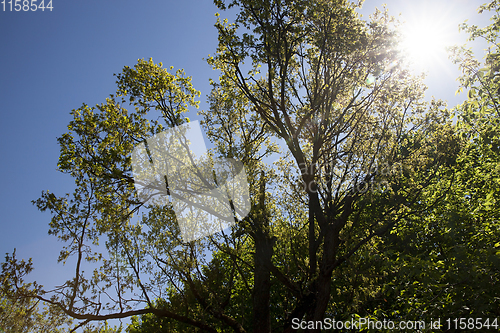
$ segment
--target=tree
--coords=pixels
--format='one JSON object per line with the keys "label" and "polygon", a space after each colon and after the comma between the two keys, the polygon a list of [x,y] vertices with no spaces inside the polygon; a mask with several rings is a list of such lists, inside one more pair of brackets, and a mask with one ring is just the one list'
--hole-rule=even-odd
{"label": "tree", "polygon": [[[435,185],[442,167],[450,163],[456,151],[450,117],[440,101],[423,102],[424,85],[404,68],[397,50],[397,34],[388,13],[377,11],[369,22],[361,20],[355,9],[359,6],[342,0],[286,1],[246,1],[214,2],[222,10],[234,6],[240,9],[234,24],[218,18],[219,43],[216,54],[207,60],[220,74],[209,97],[210,110],[200,112],[208,138],[213,142],[213,158],[235,158],[243,163],[247,172],[251,205],[250,214],[240,219],[235,215],[235,225],[229,230],[189,243],[183,242],[172,205],[146,205],[135,192],[131,163],[134,146],[163,131],[190,122],[185,114],[200,94],[181,70],[173,72],[152,61],[139,60],[133,68],[125,67],[117,77],[117,92],[100,105],[73,110],[68,132],[58,139],[62,151],[57,168],[75,178],[75,193],[61,197],[45,191],[35,203],[40,210],[53,213],[49,232],[67,243],[58,260],[64,263],[75,256],[75,277],[48,293],[40,288],[23,294],[23,285],[13,283],[15,274],[1,273],[5,285],[21,287],[12,296],[35,298],[58,308],[70,317],[87,322],[136,316],[131,332],[160,325],[171,332],[191,330],[248,332],[292,331],[293,318],[319,321],[326,317],[346,318],[352,305],[378,289],[374,278],[364,284],[353,281],[373,271],[368,261],[373,248],[380,249],[381,237],[408,220],[424,215],[444,194],[423,198],[428,188]],[[84,264],[97,266],[91,275],[84,275]],[[127,102],[135,109],[131,112],[124,109]],[[12,272],[23,268],[13,264]]]}
{"label": "tree", "polygon": [[[41,302],[32,298],[26,297],[11,297],[15,295],[29,294],[35,292],[39,287],[35,284],[24,284],[23,277],[32,270],[32,265],[31,260],[27,262],[23,261],[17,262],[14,250],[13,257],[7,256],[6,261],[2,266],[3,278],[5,278],[9,271],[13,273],[14,264],[18,274],[11,280],[18,283],[14,286],[5,284],[5,279],[0,280],[1,285],[0,294],[0,332],[9,332],[13,333],[30,332],[63,332],[61,327],[70,325],[72,322],[71,318],[67,316],[57,307],[48,306],[41,308]],[[19,285],[23,285],[22,290],[12,290]]]}
{"label": "tree", "polygon": [[[499,78],[499,42],[500,4],[495,0],[479,7],[478,13],[491,12],[491,24],[483,28],[462,24],[460,28],[469,34],[469,42],[481,38],[488,44],[483,62],[476,59],[469,47],[454,48],[454,60],[459,66],[463,74],[459,79],[461,86],[459,92],[466,90],[468,94],[467,100],[456,108],[457,125],[461,139],[465,143],[461,154],[457,157],[456,178],[450,197],[446,202],[446,211],[440,213],[448,224],[448,228],[440,236],[445,239],[442,257],[446,262],[449,296],[447,301],[452,301],[453,314],[482,316],[487,317],[498,316],[499,300],[496,296],[500,292],[498,282],[500,274],[500,245],[497,241],[500,235],[498,201],[500,175],[498,167],[500,161],[499,138],[500,129]],[[446,256],[455,258],[453,264]]]}
{"label": "tree", "polygon": [[[431,104],[423,119],[417,115],[425,109],[419,100],[422,89],[399,67],[389,69],[396,59],[394,34],[388,27],[390,21],[386,14],[377,13],[372,23],[364,26],[355,16],[354,9],[343,2],[316,2],[309,7],[302,3],[232,1],[228,6],[240,5],[241,11],[234,25],[219,20],[219,52],[208,61],[222,72],[220,83],[222,91],[239,91],[247,100],[253,110],[271,130],[274,135],[283,141],[291,161],[282,170],[285,182],[291,188],[290,193],[277,207],[284,207],[282,215],[286,216],[296,209],[289,207],[289,202],[303,202],[301,227],[307,227],[307,232],[277,239],[275,255],[286,259],[273,268],[273,248],[268,245],[275,232],[266,231],[261,245],[255,238],[255,248],[267,254],[267,263],[261,263],[255,258],[255,279],[261,268],[266,283],[270,272],[285,285],[290,293],[290,316],[282,318],[286,331],[290,326],[291,319],[305,317],[309,320],[322,320],[332,297],[332,273],[362,247],[392,228],[397,222],[420,211],[416,204],[423,189],[430,184],[440,164],[448,158],[443,151],[453,154],[453,135],[437,140],[436,135],[453,134],[446,122],[446,114],[438,118],[439,102]],[[291,257],[301,258],[294,245],[286,242],[285,238],[307,239],[306,253],[302,253],[304,274],[294,272],[299,279],[291,281],[279,276],[279,270],[286,270],[290,264],[285,261]],[[279,314],[270,314],[267,300],[261,297],[254,306],[254,320],[257,331],[268,331],[269,318],[277,318]],[[381,181],[383,172],[391,183],[391,189],[374,189]],[[400,163],[405,164],[402,175],[386,175]],[[269,284],[264,284],[257,294],[270,295]],[[252,62],[247,74],[241,64],[247,59]],[[220,146],[230,146],[233,138],[221,142]],[[303,183],[304,192],[292,187],[298,183]],[[284,255],[277,254],[281,248],[291,249]],[[370,190],[372,196],[362,195],[361,189]],[[292,229],[294,225],[283,224],[284,229]],[[289,168],[300,171],[296,177]],[[225,3],[218,3],[221,9],[225,9]],[[338,309],[330,309],[331,313],[337,313]]]}
{"label": "tree", "polygon": [[[454,47],[452,57],[459,66],[463,74],[459,79],[461,86],[459,92],[467,91],[467,100],[455,108],[456,128],[455,143],[460,149],[455,158],[440,168],[438,181],[423,192],[421,206],[427,207],[425,215],[408,219],[383,240],[370,259],[388,273],[377,280],[378,285],[382,287],[375,295],[362,303],[360,307],[370,307],[369,312],[407,320],[424,320],[428,322],[433,318],[484,318],[484,329],[498,329],[499,301],[500,245],[499,212],[497,203],[499,178],[498,119],[498,59],[499,3],[494,1],[479,8],[479,12],[493,11],[492,24],[483,28],[462,24],[460,28],[470,34],[470,42],[482,37],[488,44],[484,61],[476,59],[471,49],[465,47]],[[437,205],[431,205],[436,194],[447,193]],[[468,328],[481,329],[476,324]],[[383,298],[385,302],[376,302]]]}

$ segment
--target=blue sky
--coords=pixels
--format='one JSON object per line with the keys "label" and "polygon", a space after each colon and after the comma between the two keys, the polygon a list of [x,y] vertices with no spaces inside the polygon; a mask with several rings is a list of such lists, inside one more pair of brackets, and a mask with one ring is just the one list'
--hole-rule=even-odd
{"label": "blue sky", "polygon": [[208,77],[217,77],[203,59],[216,48],[217,36],[214,26],[216,9],[210,1],[193,0],[181,1],[53,1],[53,11],[19,12],[0,11],[0,94],[1,98],[0,147],[3,190],[0,194],[1,215],[0,252],[2,256],[16,247],[18,257],[33,257],[35,266],[34,276],[42,279],[48,288],[54,274],[53,268],[61,244],[53,237],[47,235],[50,213],[40,213],[30,201],[37,199],[43,190],[49,190],[57,195],[72,192],[73,182],[71,178],[56,171],[59,149],[56,139],[64,133],[70,120],[69,112],[85,103],[91,105],[101,103],[116,90],[114,73],[118,73],[126,65],[133,66],[139,58],[150,58],[167,66],[185,69],[187,74],[192,76],[195,87],[206,95],[209,91]]}
{"label": "blue sky", "polygon": [[[216,30],[213,26],[217,10],[210,0],[159,1],[75,0],[68,1],[52,0],[53,10],[29,12],[2,11],[0,4],[0,109],[2,118],[0,124],[0,173],[3,179],[0,195],[1,226],[0,241],[0,253],[12,252],[16,246],[19,258],[33,257],[35,268],[33,277],[48,287],[64,282],[65,278],[61,276],[66,270],[55,263],[62,244],[47,234],[51,214],[39,212],[31,203],[46,189],[60,196],[73,190],[71,178],[56,171],[59,149],[56,138],[63,134],[70,119],[69,112],[85,103],[91,106],[102,102],[116,90],[114,73],[119,73],[124,65],[133,66],[139,58],[150,58],[167,66],[184,69],[192,77],[195,88],[201,91],[202,109],[205,96],[209,93],[208,79],[217,77],[203,59],[215,51],[217,40]],[[483,1],[471,0],[435,1],[399,0],[386,2],[392,15],[402,14],[402,19],[412,21],[431,16],[443,21],[453,34],[458,34],[457,26],[466,19],[484,25],[489,22],[476,14],[476,9]],[[457,70],[451,63],[435,62],[426,81],[429,86],[429,93],[448,100],[451,107],[465,97],[455,97]],[[383,2],[367,0],[363,12],[365,17]],[[452,37],[458,43],[461,37]],[[69,263],[68,272],[74,268]]]}

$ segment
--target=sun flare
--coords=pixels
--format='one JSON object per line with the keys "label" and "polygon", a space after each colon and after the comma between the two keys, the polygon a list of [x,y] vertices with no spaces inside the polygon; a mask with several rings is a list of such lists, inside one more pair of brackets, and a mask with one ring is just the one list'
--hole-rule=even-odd
{"label": "sun flare", "polygon": [[446,47],[451,45],[449,35],[445,26],[442,21],[431,17],[417,20],[413,22],[406,23],[401,30],[402,40],[401,45],[401,49],[406,59],[415,70],[420,71],[426,71],[437,65],[441,62],[446,60],[447,56],[446,51]]}

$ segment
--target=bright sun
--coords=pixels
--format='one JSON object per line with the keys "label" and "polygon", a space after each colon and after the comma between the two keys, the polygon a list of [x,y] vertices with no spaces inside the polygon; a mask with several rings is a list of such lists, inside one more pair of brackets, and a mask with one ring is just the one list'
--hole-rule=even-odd
{"label": "bright sun", "polygon": [[446,27],[441,20],[429,17],[419,19],[413,22],[406,23],[402,28],[402,42],[401,46],[402,50],[410,64],[414,69],[420,72],[429,70],[433,67],[446,60],[447,56],[446,51],[446,47],[450,45],[450,39]]}

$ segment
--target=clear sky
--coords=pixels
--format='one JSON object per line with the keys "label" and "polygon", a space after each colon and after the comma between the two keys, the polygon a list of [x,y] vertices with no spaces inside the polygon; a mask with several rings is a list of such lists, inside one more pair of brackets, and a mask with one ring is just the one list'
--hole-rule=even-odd
{"label": "clear sky", "polygon": [[59,149],[56,138],[66,132],[70,117],[69,112],[85,103],[91,106],[102,102],[116,90],[114,73],[119,73],[125,65],[133,66],[139,58],[149,59],[177,68],[184,68],[187,74],[192,76],[195,87],[205,96],[209,91],[208,77],[216,78],[216,74],[203,59],[215,50],[217,43],[217,33],[214,27],[216,7],[210,1],[194,0],[175,1],[155,0],[144,1],[78,0],[66,1],[52,0],[53,10],[29,12],[3,11],[0,3],[0,108],[2,117],[0,123],[0,147],[2,184],[3,189],[0,193],[0,226],[0,253],[12,252],[16,246],[18,257],[33,257],[35,266],[34,276],[41,278],[44,285],[63,282],[55,277],[54,267],[61,244],[52,236],[47,235],[50,212],[40,213],[30,201],[37,199],[45,189],[59,195],[73,191],[73,179],[56,171]]}
{"label": "clear sky", "polygon": [[[56,138],[63,134],[70,119],[69,112],[85,103],[91,106],[102,102],[116,90],[114,73],[119,73],[124,65],[133,66],[139,58],[150,58],[167,66],[182,68],[192,77],[195,88],[201,91],[202,109],[205,96],[209,93],[208,79],[217,77],[203,59],[216,50],[217,38],[214,14],[218,11],[210,0],[186,0],[182,1],[162,0],[135,1],[125,0],[52,0],[53,11],[10,11],[7,5],[5,12],[0,3],[0,145],[2,188],[0,195],[0,253],[12,252],[16,246],[19,258],[33,257],[35,268],[34,277],[47,287],[53,286],[64,282],[63,269],[55,263],[62,244],[47,234],[51,214],[38,212],[30,201],[38,198],[43,190],[49,190],[59,196],[73,190],[71,178],[56,171],[59,149]],[[385,1],[392,15],[402,14],[401,19],[422,27],[436,21],[450,33],[449,40],[455,42],[463,41],[465,36],[458,37],[458,24],[468,19],[481,25],[489,24],[485,16],[477,16],[476,9],[484,1],[470,0],[410,0]],[[429,93],[449,101],[450,106],[457,104],[464,96],[455,97],[457,68],[443,58],[429,65],[429,74],[426,82],[429,86]],[[368,0],[362,12],[365,17],[383,2]],[[69,263],[69,271],[73,270],[73,263]]]}

